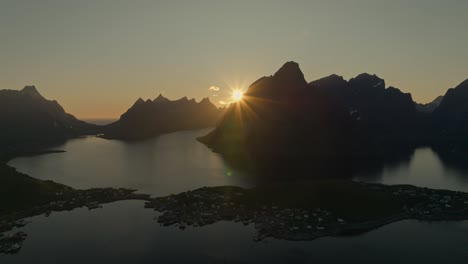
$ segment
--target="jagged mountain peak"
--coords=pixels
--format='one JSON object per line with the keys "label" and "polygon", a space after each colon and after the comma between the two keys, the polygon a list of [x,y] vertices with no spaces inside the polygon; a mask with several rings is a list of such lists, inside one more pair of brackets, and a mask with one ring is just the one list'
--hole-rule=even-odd
{"label": "jagged mountain peak", "polygon": [[309,87],[300,68],[298,63],[291,61],[286,63],[273,75],[260,78],[250,85],[244,95],[252,97],[257,97],[288,101],[292,97],[299,96],[306,93]]}
{"label": "jagged mountain peak", "polygon": [[299,64],[293,61],[289,61],[284,64],[273,76],[278,80],[286,82],[305,82],[304,74],[302,72],[299,66]]}

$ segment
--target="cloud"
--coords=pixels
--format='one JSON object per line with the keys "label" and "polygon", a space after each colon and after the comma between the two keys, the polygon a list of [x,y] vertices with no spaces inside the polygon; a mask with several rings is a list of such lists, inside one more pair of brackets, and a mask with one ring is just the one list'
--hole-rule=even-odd
{"label": "cloud", "polygon": [[227,102],[220,100],[219,103],[221,105],[226,105],[231,103]]}
{"label": "cloud", "polygon": [[219,95],[217,94],[213,94],[210,96],[216,97]]}
{"label": "cloud", "polygon": [[214,91],[218,91],[221,89],[219,87],[215,86],[211,86],[210,85],[209,90]]}

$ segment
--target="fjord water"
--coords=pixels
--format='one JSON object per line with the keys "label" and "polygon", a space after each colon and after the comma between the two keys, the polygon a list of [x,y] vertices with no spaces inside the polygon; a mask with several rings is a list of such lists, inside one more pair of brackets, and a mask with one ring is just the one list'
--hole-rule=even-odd
{"label": "fjord water", "polygon": [[[222,222],[200,228],[189,228],[181,231],[176,227],[162,227],[154,220],[158,213],[150,209],[145,209],[143,201],[123,201],[104,205],[102,209],[92,210],[81,208],[68,212],[52,213],[50,217],[40,216],[33,217],[28,225],[19,229],[28,234],[21,250],[17,255],[0,257],[0,263],[60,263],[107,262],[122,263],[241,263],[310,263],[316,260],[329,263],[341,263],[350,259],[359,259],[361,263],[408,263],[423,262],[428,263],[455,262],[468,257],[468,253],[462,245],[468,244],[468,221],[456,222],[435,222],[403,221],[391,224],[365,234],[351,237],[329,237],[307,242],[290,242],[271,239],[261,242],[254,242],[255,230],[252,225],[246,227],[240,223]],[[221,157],[196,141],[196,137],[207,133],[210,129],[204,130],[178,132],[139,142],[126,142],[89,137],[71,140],[53,149],[63,149],[67,152],[14,159],[9,164],[20,171],[41,179],[53,180],[77,188],[106,187],[128,187],[156,196],[166,195],[206,186],[235,185],[248,187],[255,184],[248,176],[227,166]],[[407,161],[385,166],[381,171],[356,176],[355,180],[393,184],[410,184],[440,189],[468,191],[468,173],[442,162],[434,151],[428,148],[420,148]]]}
{"label": "fjord water", "polygon": [[156,196],[162,196],[207,186],[233,185],[247,187],[253,185],[247,176],[240,172],[232,169],[226,165],[221,157],[196,140],[197,137],[207,134],[211,129],[191,131],[183,131],[169,134],[143,141],[127,142],[116,140],[108,140],[95,137],[80,138],[67,141],[64,145],[54,147],[67,152],[12,159],[9,164],[22,172],[42,180],[52,180],[75,188],[84,189],[96,187],[120,187],[133,189]]}
{"label": "fjord water", "polygon": [[[24,173],[43,180],[51,180],[77,188],[83,189],[97,187],[122,187],[135,189],[140,192],[158,196],[168,195],[206,186],[213,186],[232,185],[246,187],[254,185],[253,177],[247,174],[229,167],[219,154],[213,152],[204,145],[196,141],[197,137],[207,134],[211,129],[184,131],[164,135],[143,141],[127,142],[116,140],[107,140],[96,137],[90,137],[74,139],[54,148],[67,152],[27,157],[21,157],[11,160],[9,164]],[[364,174],[357,174],[354,179],[360,181],[389,184],[407,184],[438,189],[444,189],[468,192],[468,172],[462,169],[443,162],[431,148],[419,148],[406,160],[397,163],[387,164],[380,170]]]}

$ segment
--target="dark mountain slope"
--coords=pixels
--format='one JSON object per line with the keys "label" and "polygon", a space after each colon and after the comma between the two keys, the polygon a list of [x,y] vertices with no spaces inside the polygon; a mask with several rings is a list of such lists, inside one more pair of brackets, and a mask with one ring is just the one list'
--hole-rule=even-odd
{"label": "dark mountain slope", "polygon": [[432,148],[437,151],[442,160],[455,161],[460,164],[466,164],[466,158],[468,151],[468,80],[465,80],[456,87],[448,90],[440,104],[434,111],[432,114],[432,122],[431,133],[435,135],[431,143]]}
{"label": "dark mountain slope", "polygon": [[27,86],[21,90],[0,90],[0,144],[3,152],[23,147],[27,148],[36,145],[41,145],[56,142],[81,135],[98,133],[99,129],[98,126],[92,125],[79,120],[72,115],[65,112],[58,102],[45,99],[37,90],[34,86]]}
{"label": "dark mountain slope", "polygon": [[433,113],[433,122],[436,130],[439,136],[453,138],[468,138],[468,80],[463,81],[465,82],[460,83],[457,87],[449,89],[440,103],[439,107],[436,108]]}
{"label": "dark mountain slope", "polygon": [[329,104],[334,104],[348,109],[350,114],[356,122],[360,133],[365,133],[368,137],[377,138],[384,138],[384,140],[401,137],[409,137],[408,133],[413,133],[416,129],[416,125],[414,121],[419,115],[415,109],[415,105],[410,94],[403,93],[398,89],[393,87],[385,88],[385,81],[374,75],[364,73],[346,82],[341,76],[333,75],[309,83],[311,87],[317,89],[329,98]]}

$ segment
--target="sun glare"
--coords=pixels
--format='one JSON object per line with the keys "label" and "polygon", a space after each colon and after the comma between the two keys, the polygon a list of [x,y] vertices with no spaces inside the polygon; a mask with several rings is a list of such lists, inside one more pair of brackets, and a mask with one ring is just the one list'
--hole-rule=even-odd
{"label": "sun glare", "polygon": [[236,102],[241,100],[243,96],[243,92],[240,90],[234,90],[232,94],[232,98],[234,102],[235,101]]}

